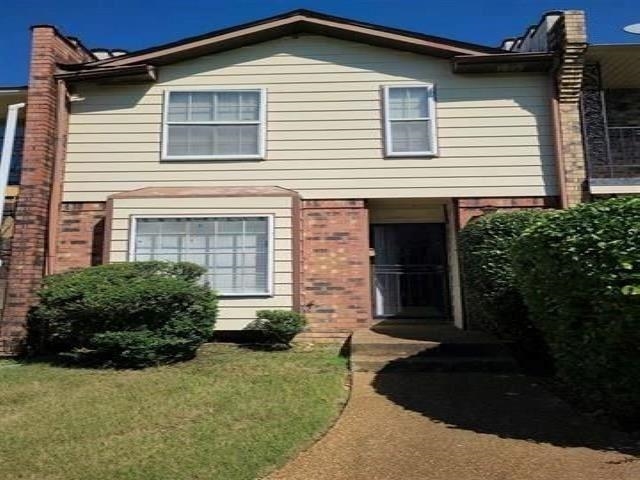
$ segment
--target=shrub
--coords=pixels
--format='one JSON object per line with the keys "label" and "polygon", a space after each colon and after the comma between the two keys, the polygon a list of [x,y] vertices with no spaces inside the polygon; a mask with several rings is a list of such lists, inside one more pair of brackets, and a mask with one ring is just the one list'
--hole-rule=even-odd
{"label": "shrub", "polygon": [[495,334],[501,338],[516,342],[527,351],[534,351],[541,348],[540,335],[530,321],[521,295],[515,283],[511,257],[511,249],[516,239],[529,227],[536,223],[544,213],[539,210],[521,210],[512,212],[499,212],[483,216],[468,223],[460,232],[459,241],[466,312],[472,325]]}
{"label": "shrub", "polygon": [[605,409],[623,421],[640,423],[640,198],[618,198],[587,204],[546,216],[517,240],[513,252],[516,277],[533,319],[542,331],[550,347],[560,378],[571,387],[577,396],[586,406]]}
{"label": "shrub", "polygon": [[296,312],[284,310],[261,310],[257,312],[257,319],[247,326],[247,329],[260,331],[264,335],[266,342],[276,347],[289,348],[291,340],[299,333],[303,330],[307,323],[304,315]]}
{"label": "shrub", "polygon": [[47,277],[39,294],[40,302],[30,316],[30,344],[39,351],[75,353],[81,358],[121,367],[141,367],[189,358],[211,334],[217,311],[215,294],[197,282],[204,271],[200,266],[186,263],[148,262],[133,262],[104,265]]}

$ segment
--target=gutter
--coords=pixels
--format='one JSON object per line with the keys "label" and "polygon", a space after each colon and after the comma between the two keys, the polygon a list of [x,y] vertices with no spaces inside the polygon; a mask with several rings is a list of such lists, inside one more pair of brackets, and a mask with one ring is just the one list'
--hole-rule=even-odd
{"label": "gutter", "polygon": [[[6,190],[8,182],[15,138],[19,110],[25,107],[25,103],[16,103],[8,106],[7,122],[6,123],[2,151],[0,159],[0,222],[4,214],[4,210]],[[0,259],[0,265],[2,264]]]}
{"label": "gutter", "polygon": [[456,73],[512,73],[525,72],[529,73],[540,72],[547,72],[553,67],[555,55],[553,53],[543,52],[534,52],[522,53],[505,52],[505,53],[477,55],[459,55],[452,58],[453,70]]}
{"label": "gutter", "polygon": [[141,81],[154,81],[158,78],[155,67],[147,64],[137,64],[139,65],[108,67],[97,68],[92,70],[84,70],[73,72],[65,72],[56,74],[55,77],[58,80],[65,80],[70,82],[77,81],[114,79],[121,77],[127,77]]}

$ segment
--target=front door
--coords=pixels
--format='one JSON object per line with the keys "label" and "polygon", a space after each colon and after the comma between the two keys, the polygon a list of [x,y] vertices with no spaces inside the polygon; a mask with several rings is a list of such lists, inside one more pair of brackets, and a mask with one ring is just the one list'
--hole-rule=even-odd
{"label": "front door", "polygon": [[413,318],[442,318],[448,316],[446,248],[445,224],[433,223],[404,223],[400,224],[372,224],[372,243],[374,250],[373,278],[376,317]]}

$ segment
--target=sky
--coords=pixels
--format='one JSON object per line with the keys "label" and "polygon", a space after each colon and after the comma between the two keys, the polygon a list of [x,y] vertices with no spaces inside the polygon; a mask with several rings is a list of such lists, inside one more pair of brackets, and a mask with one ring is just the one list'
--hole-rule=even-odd
{"label": "sky", "polygon": [[527,26],[538,22],[543,12],[561,9],[581,9],[587,12],[589,38],[592,43],[640,43],[640,36],[623,32],[621,27],[633,23],[640,23],[640,0],[416,0],[134,0],[118,1],[96,0],[8,0],[3,3],[0,15],[0,86],[26,85],[28,74],[29,26],[36,24],[54,24],[65,34],[79,37],[88,48],[119,48],[127,50],[136,50],[263,18],[299,8],[304,8],[357,20],[475,43],[497,46],[502,39],[522,34]]}

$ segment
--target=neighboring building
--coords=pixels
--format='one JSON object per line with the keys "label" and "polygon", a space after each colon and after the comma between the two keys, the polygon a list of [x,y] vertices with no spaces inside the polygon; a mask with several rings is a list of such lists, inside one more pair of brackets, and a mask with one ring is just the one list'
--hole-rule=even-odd
{"label": "neighboring building", "polygon": [[242,329],[261,308],[299,309],[307,313],[311,326],[309,338],[345,338],[353,329],[370,325],[375,317],[448,318],[461,328],[464,324],[456,245],[457,230],[474,216],[498,209],[567,206],[588,196],[580,127],[579,104],[586,37],[582,12],[555,12],[536,36],[542,51],[513,51],[454,41],[301,10],[136,52],[93,52],[49,26],[34,26],[30,79],[26,97],[25,141],[2,327],[6,352],[18,350],[25,335],[25,319],[43,275],[106,262],[153,259],[190,260],[208,267],[206,279],[222,295],[218,329]]}

